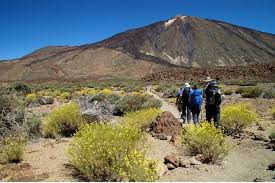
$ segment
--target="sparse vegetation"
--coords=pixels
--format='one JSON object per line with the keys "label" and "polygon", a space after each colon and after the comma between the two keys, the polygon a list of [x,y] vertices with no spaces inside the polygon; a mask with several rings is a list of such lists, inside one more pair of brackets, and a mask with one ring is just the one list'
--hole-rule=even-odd
{"label": "sparse vegetation", "polygon": [[202,122],[199,126],[193,125],[191,125],[183,129],[182,139],[183,143],[183,145],[186,149],[189,154],[192,155],[202,154],[204,158],[204,162],[207,163],[213,163],[217,162],[227,155],[230,149],[230,145],[226,140],[225,136],[222,131],[223,130],[217,129],[214,125],[214,124],[206,122]]}
{"label": "sparse vegetation", "polygon": [[84,126],[76,133],[74,142],[70,146],[67,153],[74,166],[90,181],[153,181],[157,178],[154,166],[154,162],[146,159],[143,153],[136,148],[137,139],[137,134],[135,130],[131,130],[120,126],[118,127],[114,127],[110,124],[90,124]]}
{"label": "sparse vegetation", "polygon": [[115,110],[123,113],[140,110],[146,108],[160,108],[161,106],[161,102],[149,96],[142,94],[130,94],[132,95],[127,95],[122,98],[116,103]]}
{"label": "sparse vegetation", "polygon": [[272,109],[272,115],[275,120],[275,106],[273,106]]}
{"label": "sparse vegetation", "polygon": [[257,114],[251,110],[251,108],[248,104],[244,103],[239,103],[237,104],[228,105],[224,107],[223,108],[221,114],[222,125],[226,133],[230,134],[231,135],[238,133],[239,133],[245,128],[253,123],[257,121]]}
{"label": "sparse vegetation", "polygon": [[241,94],[242,97],[249,98],[256,98],[262,95],[263,91],[261,88],[257,87],[242,87],[236,90],[236,94]]}
{"label": "sparse vegetation", "polygon": [[232,95],[234,93],[233,90],[225,90],[223,93],[226,95]]}
{"label": "sparse vegetation", "polygon": [[0,143],[0,164],[4,164],[10,162],[18,162],[22,160],[22,158],[26,145],[26,139],[23,137],[18,137],[6,136]]}
{"label": "sparse vegetation", "polygon": [[83,119],[82,118],[79,107],[76,103],[70,103],[63,106],[53,109],[51,113],[44,119],[43,125],[44,135],[47,137],[68,136],[69,136],[73,135],[80,126],[85,123]]}

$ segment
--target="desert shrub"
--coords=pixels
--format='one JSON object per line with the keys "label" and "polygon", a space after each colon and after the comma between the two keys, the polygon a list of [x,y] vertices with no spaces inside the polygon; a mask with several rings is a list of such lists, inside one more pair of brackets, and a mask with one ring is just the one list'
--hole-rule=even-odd
{"label": "desert shrub", "polygon": [[256,86],[257,85],[257,81],[242,80],[230,80],[223,82],[228,85],[232,85],[247,86]]}
{"label": "desert shrub", "polygon": [[233,93],[233,91],[231,90],[225,90],[224,93],[226,95],[232,95]]}
{"label": "desert shrub", "polygon": [[143,87],[139,85],[129,85],[122,88],[125,92],[138,92],[144,89],[143,88]]}
{"label": "desert shrub", "polygon": [[67,154],[73,165],[90,181],[154,181],[157,177],[153,162],[146,159],[144,154],[135,147],[137,142],[137,134],[133,131],[127,128],[121,127],[114,127],[110,124],[90,124],[81,127],[79,131],[75,135],[74,142],[69,147]]}
{"label": "desert shrub", "polygon": [[230,134],[235,134],[240,132],[245,128],[253,123],[257,121],[257,114],[251,110],[251,108],[248,104],[244,103],[240,103],[236,104],[228,105],[224,107],[223,108],[221,114],[222,125],[226,133]]}
{"label": "desert shrub", "polygon": [[191,125],[183,129],[182,139],[183,145],[186,149],[189,154],[192,155],[202,154],[204,158],[203,162],[208,163],[214,163],[220,160],[229,153],[230,145],[226,140],[226,138],[221,129],[216,128],[213,123],[203,122],[198,126],[194,125]]}
{"label": "desert shrub", "polygon": [[37,98],[36,94],[32,93],[31,94],[27,94],[26,98],[25,99],[26,103],[30,104],[31,103],[35,102],[37,99]]}
{"label": "desert shrub", "polygon": [[242,87],[236,90],[237,95],[238,94],[240,94],[243,96],[241,97],[250,98],[255,98],[261,96],[263,92],[263,90],[258,87]]}
{"label": "desert shrub", "polygon": [[115,107],[115,111],[119,111],[123,113],[140,110],[142,109],[149,108],[160,108],[161,106],[161,102],[158,100],[146,95],[140,94],[133,94],[131,95],[127,95],[122,98],[116,103]]}
{"label": "desert shrub", "polygon": [[22,82],[17,82],[13,84],[13,89],[14,87],[15,91],[20,92],[24,94],[32,93],[31,92],[31,88],[26,84]]}
{"label": "desert shrub", "polygon": [[268,90],[264,90],[263,94],[263,98],[269,99],[274,98],[275,98],[275,91],[272,89],[266,89]]}
{"label": "desert shrub", "polygon": [[63,106],[53,109],[44,120],[43,125],[44,135],[47,137],[56,137],[61,135],[62,136],[70,136],[76,132],[76,131],[84,122],[81,115],[79,106],[75,103],[70,103]]}
{"label": "desert shrub", "polygon": [[71,98],[71,94],[68,92],[62,92],[60,95],[60,99],[63,100],[70,99]]}
{"label": "desert shrub", "polygon": [[130,129],[134,129],[134,128],[141,131],[141,132],[148,128],[154,119],[161,114],[161,113],[160,109],[154,108],[148,108],[150,109],[145,109],[133,112],[126,113],[122,119],[122,123],[121,124],[126,127],[129,127]]}
{"label": "desert shrub", "polygon": [[41,119],[39,117],[35,117],[33,116],[28,118],[23,122],[23,126],[24,130],[27,134],[29,138],[31,138],[40,137],[42,134],[42,126]]}
{"label": "desert shrub", "polygon": [[275,117],[275,106],[273,106],[272,109],[272,115],[274,119]]}
{"label": "desert shrub", "polygon": [[7,136],[9,137],[5,137],[0,143],[0,164],[4,164],[10,162],[19,162],[22,158],[26,145],[26,139],[23,137],[17,137]]}

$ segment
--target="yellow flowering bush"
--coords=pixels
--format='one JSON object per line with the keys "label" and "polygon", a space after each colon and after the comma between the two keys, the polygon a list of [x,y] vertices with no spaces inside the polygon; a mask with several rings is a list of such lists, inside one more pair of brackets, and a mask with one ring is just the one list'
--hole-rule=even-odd
{"label": "yellow flowering bush", "polygon": [[228,105],[222,108],[221,115],[221,117],[222,125],[226,133],[230,134],[235,134],[240,132],[245,128],[253,123],[257,121],[257,114],[253,111],[251,110],[251,106],[245,103],[238,103],[236,104]]}
{"label": "yellow flowering bush", "polygon": [[183,145],[186,149],[186,150],[190,155],[194,155],[201,154],[204,156],[204,162],[207,163],[214,163],[220,160],[229,153],[230,145],[226,140],[226,138],[221,129],[217,129],[214,125],[213,123],[209,123],[205,121],[204,121],[197,126],[193,124],[183,129],[182,137],[182,141]]}
{"label": "yellow flowering bush", "polygon": [[60,95],[60,99],[63,100],[69,99],[71,96],[72,95],[68,92],[62,92]]}
{"label": "yellow flowering bush", "polygon": [[25,99],[25,100],[28,104],[36,101],[37,99],[37,98],[36,94],[32,93],[30,94],[28,94]]}
{"label": "yellow flowering bush", "polygon": [[44,135],[47,137],[56,137],[61,135],[62,136],[69,136],[75,133],[75,132],[81,125],[85,123],[81,115],[79,106],[75,103],[70,103],[63,106],[53,109],[44,120],[43,123],[43,127]]}
{"label": "yellow flowering bush", "polygon": [[5,137],[0,143],[0,164],[4,164],[10,162],[17,162],[21,160],[23,160],[22,159],[26,145],[27,142],[25,138],[21,137],[17,137],[7,136],[9,137]]}
{"label": "yellow flowering bush", "polygon": [[134,129],[135,128],[139,130],[143,131],[151,124],[154,119],[161,114],[161,113],[160,109],[154,108],[148,108],[150,109],[145,109],[133,112],[126,113],[122,119],[122,123],[121,124],[126,127]]}
{"label": "yellow flowering bush", "polygon": [[91,181],[154,181],[157,177],[154,161],[148,160],[145,157],[143,153],[136,148],[136,144],[140,136],[133,130],[119,126],[113,127],[110,123],[105,124],[101,123],[99,124],[88,124],[81,127],[75,135],[73,143],[68,148],[67,154],[72,164],[87,178]]}

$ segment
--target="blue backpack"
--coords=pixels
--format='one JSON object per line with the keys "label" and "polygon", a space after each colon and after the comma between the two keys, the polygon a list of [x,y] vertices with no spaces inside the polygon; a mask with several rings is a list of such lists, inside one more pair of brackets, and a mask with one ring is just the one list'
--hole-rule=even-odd
{"label": "blue backpack", "polygon": [[201,106],[203,102],[202,93],[202,91],[198,89],[194,90],[193,91],[193,92],[191,96],[191,105],[194,106]]}

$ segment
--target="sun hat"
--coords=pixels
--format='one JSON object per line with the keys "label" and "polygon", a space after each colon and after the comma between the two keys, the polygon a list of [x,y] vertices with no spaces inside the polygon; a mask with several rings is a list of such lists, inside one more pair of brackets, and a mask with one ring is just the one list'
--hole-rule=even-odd
{"label": "sun hat", "polygon": [[204,82],[208,82],[212,81],[211,77],[206,77],[206,79],[202,81]]}
{"label": "sun hat", "polygon": [[184,86],[184,87],[188,87],[186,88],[190,87],[190,84],[189,83],[185,83]]}

